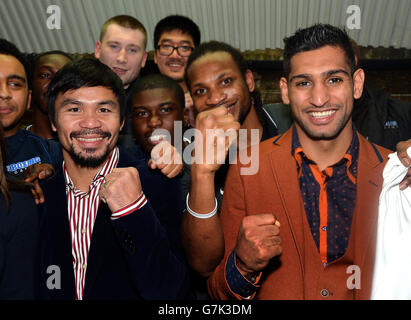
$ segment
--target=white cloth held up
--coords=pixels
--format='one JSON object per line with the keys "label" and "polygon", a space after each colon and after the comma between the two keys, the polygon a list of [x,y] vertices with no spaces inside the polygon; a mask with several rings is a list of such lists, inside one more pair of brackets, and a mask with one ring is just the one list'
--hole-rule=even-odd
{"label": "white cloth held up", "polygon": [[[394,300],[411,299],[411,188],[409,187],[402,191],[399,188],[399,184],[406,175],[408,168],[404,167],[400,161],[396,153],[391,153],[384,169],[383,174],[384,181],[379,201],[376,255],[371,296],[371,300]],[[411,147],[406,150],[408,154],[411,158]]]}

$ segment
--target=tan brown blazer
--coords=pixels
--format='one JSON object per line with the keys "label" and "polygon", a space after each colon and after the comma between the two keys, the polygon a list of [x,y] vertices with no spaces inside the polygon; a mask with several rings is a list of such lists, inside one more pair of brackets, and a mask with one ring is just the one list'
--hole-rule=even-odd
{"label": "tan brown blazer", "polygon": [[[231,291],[225,279],[225,266],[229,255],[235,247],[240,223],[245,215],[273,213],[281,223],[280,233],[282,238],[283,252],[279,257],[273,258],[263,272],[255,298],[260,299],[368,299],[370,295],[375,247],[378,204],[383,179],[382,172],[390,151],[372,144],[359,134],[359,152],[357,182],[357,197],[349,242],[346,254],[341,258],[329,264],[325,269],[322,265],[319,254],[311,234],[305,212],[298,182],[296,162],[291,153],[292,128],[283,134],[263,142],[259,144],[259,169],[256,175],[240,175],[241,164],[231,165],[227,178],[220,217],[225,239],[225,256],[208,281],[209,291],[213,299],[242,299]],[[348,289],[347,282],[351,275],[348,266],[358,266],[360,271],[360,281],[355,281],[356,289]],[[323,289],[327,290],[328,296],[322,295]]]}

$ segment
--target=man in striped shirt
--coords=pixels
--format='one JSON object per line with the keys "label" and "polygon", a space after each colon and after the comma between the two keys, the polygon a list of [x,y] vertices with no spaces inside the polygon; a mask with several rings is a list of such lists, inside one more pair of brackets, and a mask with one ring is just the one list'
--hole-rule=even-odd
{"label": "man in striped shirt", "polygon": [[[56,74],[49,87],[47,100],[53,130],[57,132],[62,149],[64,161],[54,176],[43,185],[46,202],[41,208],[42,233],[37,286],[39,299],[179,299],[187,297],[189,286],[187,272],[179,241],[182,206],[179,181],[175,179],[168,179],[160,172],[150,171],[146,163],[136,161],[116,146],[119,133],[124,123],[124,90],[120,78],[108,67],[96,59],[83,59],[68,64]],[[58,270],[57,274],[50,274],[50,270]]]}

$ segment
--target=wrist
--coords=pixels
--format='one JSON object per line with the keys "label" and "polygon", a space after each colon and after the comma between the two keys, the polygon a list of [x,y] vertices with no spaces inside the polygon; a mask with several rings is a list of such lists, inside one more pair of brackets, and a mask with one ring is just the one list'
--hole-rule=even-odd
{"label": "wrist", "polygon": [[234,261],[236,266],[238,270],[242,275],[243,277],[252,283],[256,283],[259,277],[260,272],[252,269],[247,266],[239,256],[238,256],[236,252],[234,255]]}

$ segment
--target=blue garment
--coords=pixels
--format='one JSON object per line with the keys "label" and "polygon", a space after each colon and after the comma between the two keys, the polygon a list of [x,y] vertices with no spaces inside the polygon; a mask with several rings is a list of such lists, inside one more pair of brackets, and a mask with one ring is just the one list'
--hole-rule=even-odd
{"label": "blue garment", "polygon": [[52,165],[56,168],[62,161],[62,155],[59,143],[52,140],[46,140],[34,134],[27,130],[22,130],[20,129],[16,134],[5,139],[6,155],[6,170],[11,176],[19,178],[22,177],[26,169],[30,166],[37,163],[48,163]]}
{"label": "blue garment", "polygon": [[11,300],[34,299],[34,266],[38,235],[38,216],[37,209],[30,191],[24,192],[11,191],[11,202],[10,211],[7,212],[5,201],[2,193],[0,191],[0,300]]}
{"label": "blue garment", "polygon": [[[137,167],[143,190],[148,200],[147,204],[137,211],[116,220],[110,220],[111,212],[106,203],[100,202],[93,230],[88,260],[83,299],[134,299],[161,300],[184,299],[190,297],[189,276],[180,239],[180,229],[183,207],[181,199],[181,188],[179,179],[168,179],[161,172],[150,170],[145,162],[134,159],[120,147],[119,167]],[[42,184],[46,202],[41,206],[40,253],[38,264],[37,295],[38,299],[61,299],[66,300],[75,299],[75,287],[70,232],[67,207],[66,187],[61,165],[54,176]],[[48,288],[47,282],[51,275],[46,269],[50,266],[58,266],[61,277],[61,289]]]}

